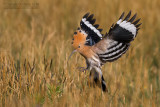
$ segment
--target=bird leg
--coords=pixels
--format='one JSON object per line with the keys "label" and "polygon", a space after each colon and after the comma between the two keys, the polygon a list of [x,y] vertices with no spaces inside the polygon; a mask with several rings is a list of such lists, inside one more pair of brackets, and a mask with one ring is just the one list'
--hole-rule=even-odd
{"label": "bird leg", "polygon": [[88,70],[88,68],[82,67],[77,67],[77,69],[81,72],[86,72],[84,71]]}
{"label": "bird leg", "polygon": [[84,67],[77,67],[77,69],[81,72],[87,71],[89,68],[89,64],[86,60],[86,63],[87,67],[86,68]]}

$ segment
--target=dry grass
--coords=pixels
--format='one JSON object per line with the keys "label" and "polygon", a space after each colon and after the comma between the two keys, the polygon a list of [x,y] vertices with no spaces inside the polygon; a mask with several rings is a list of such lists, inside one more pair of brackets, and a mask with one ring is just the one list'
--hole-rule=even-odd
{"label": "dry grass", "polygon": [[[159,15],[160,7],[160,0],[126,0],[122,1],[116,0],[88,0],[90,1],[83,0],[79,1],[71,0],[55,0],[49,1],[36,0],[39,4],[38,9],[3,9],[3,3],[0,4],[1,9],[0,13],[0,106],[80,106],[132,106],[130,107],[143,106],[160,106],[160,13]],[[71,41],[73,33],[79,25],[79,22],[82,16],[87,12],[94,13],[98,23],[104,28],[103,34],[109,29],[113,22],[116,22],[121,13],[124,11],[128,12],[131,9],[133,13],[137,12],[139,17],[141,17],[143,25],[142,25],[138,35],[128,52],[119,60],[113,63],[106,64],[103,68],[103,73],[110,93],[102,93],[99,88],[92,88],[87,85],[89,72],[81,73],[75,69],[79,66],[85,66],[85,60],[78,54],[73,55],[68,64],[67,59],[72,50],[71,45]]]}

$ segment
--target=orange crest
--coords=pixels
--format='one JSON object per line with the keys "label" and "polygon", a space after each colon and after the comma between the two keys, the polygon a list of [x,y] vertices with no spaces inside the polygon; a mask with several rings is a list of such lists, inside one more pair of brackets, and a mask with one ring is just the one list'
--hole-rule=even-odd
{"label": "orange crest", "polygon": [[86,39],[87,35],[84,31],[80,30],[77,30],[74,34],[73,38],[72,45],[74,48],[75,49],[77,49],[80,45],[84,45],[86,43]]}

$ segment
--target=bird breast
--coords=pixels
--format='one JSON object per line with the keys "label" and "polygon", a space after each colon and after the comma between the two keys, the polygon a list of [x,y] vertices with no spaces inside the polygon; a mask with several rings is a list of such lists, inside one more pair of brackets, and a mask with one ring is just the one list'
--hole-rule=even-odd
{"label": "bird breast", "polygon": [[82,46],[78,49],[77,50],[80,54],[86,58],[90,58],[96,54],[92,51],[90,46]]}
{"label": "bird breast", "polygon": [[78,49],[78,50],[81,55],[86,59],[89,64],[89,65],[92,69],[93,66],[99,67],[101,62],[100,61],[98,55],[93,51],[91,46],[85,46]]}

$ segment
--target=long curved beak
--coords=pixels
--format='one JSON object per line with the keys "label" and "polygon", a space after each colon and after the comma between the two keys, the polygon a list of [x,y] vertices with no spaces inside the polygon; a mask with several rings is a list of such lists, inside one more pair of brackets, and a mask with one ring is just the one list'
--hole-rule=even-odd
{"label": "long curved beak", "polygon": [[73,54],[73,53],[77,52],[77,50],[73,50],[69,57],[67,63],[71,57]]}

